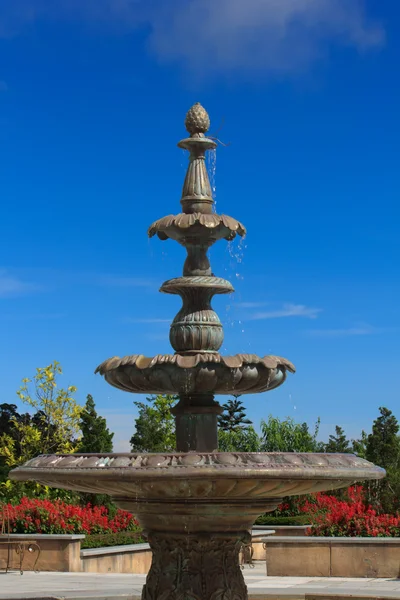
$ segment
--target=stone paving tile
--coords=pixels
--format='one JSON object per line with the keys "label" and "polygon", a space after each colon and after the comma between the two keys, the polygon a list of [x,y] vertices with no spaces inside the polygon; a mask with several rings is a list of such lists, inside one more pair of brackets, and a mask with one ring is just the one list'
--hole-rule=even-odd
{"label": "stone paving tile", "polygon": [[[146,579],[146,575],[75,573],[26,573],[22,576],[18,573],[0,574],[0,600],[15,600],[23,598],[40,598],[61,597],[77,600],[91,599],[106,600],[135,600],[140,598],[142,587]],[[304,600],[305,596],[318,600],[322,600],[329,593],[330,598],[336,594],[338,600],[345,595],[356,598],[400,598],[400,580],[390,579],[352,579],[346,578],[266,577],[262,571],[246,569],[244,575],[251,597],[259,596],[259,600],[279,598],[286,600]]]}

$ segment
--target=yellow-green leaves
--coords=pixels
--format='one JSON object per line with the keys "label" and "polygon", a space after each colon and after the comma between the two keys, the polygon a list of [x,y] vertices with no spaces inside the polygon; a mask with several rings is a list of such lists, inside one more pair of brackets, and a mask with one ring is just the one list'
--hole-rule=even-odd
{"label": "yellow-green leaves", "polygon": [[21,422],[16,425],[21,435],[21,449],[23,449],[24,461],[38,454],[59,453],[69,453],[74,451],[80,428],[80,417],[82,409],[77,403],[73,395],[77,392],[76,386],[69,386],[65,389],[58,387],[58,376],[62,374],[62,366],[55,360],[53,363],[45,367],[36,369],[36,373],[32,380],[28,378],[23,378],[21,388],[16,392],[21,401],[35,411],[35,420],[28,424]]}

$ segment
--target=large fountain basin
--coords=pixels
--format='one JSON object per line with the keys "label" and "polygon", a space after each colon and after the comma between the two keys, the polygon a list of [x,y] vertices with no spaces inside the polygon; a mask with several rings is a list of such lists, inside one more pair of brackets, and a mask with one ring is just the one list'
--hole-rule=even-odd
{"label": "large fountain basin", "polygon": [[81,491],[156,500],[168,499],[215,500],[229,498],[263,499],[308,493],[339,488],[366,479],[381,479],[385,474],[384,470],[361,458],[348,454],[275,453],[190,453],[151,454],[102,454],[42,455],[29,461],[11,472],[11,479],[23,481],[34,480],[45,485]]}
{"label": "large fountain basin", "polygon": [[93,493],[111,495],[118,506],[135,514],[145,531],[185,531],[189,533],[212,531],[248,530],[261,513],[274,510],[284,497],[329,490],[351,485],[360,480],[376,480],[385,476],[384,470],[358,457],[347,454],[269,453],[198,453],[194,453],[71,455],[41,455],[11,472],[11,479],[23,481],[30,480],[53,487]]}

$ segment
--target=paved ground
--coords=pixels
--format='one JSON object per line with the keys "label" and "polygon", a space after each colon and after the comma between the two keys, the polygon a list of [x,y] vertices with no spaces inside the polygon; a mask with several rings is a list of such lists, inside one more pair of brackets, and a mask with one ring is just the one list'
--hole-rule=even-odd
{"label": "paved ground", "polygon": [[[76,600],[96,599],[101,600],[128,600],[140,598],[142,586],[145,580],[145,575],[70,573],[36,573],[27,572],[22,575],[14,572],[8,574],[0,573],[0,600],[15,600],[25,598],[65,598]],[[400,598],[400,580],[376,579],[266,577],[263,565],[257,565],[255,569],[245,568],[244,573],[250,596],[268,599],[302,600],[306,598],[310,600],[321,600],[328,595],[337,599],[342,597],[361,598]]]}

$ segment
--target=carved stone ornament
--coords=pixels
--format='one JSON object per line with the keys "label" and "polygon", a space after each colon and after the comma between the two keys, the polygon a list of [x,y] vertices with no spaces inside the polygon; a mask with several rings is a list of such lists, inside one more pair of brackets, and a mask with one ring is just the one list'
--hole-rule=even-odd
{"label": "carved stone ornament", "polygon": [[249,542],[252,537],[246,532],[240,532],[233,535],[223,533],[208,535],[198,535],[150,534],[148,540],[153,552],[153,561],[142,594],[142,600],[247,600],[247,589],[239,563],[239,552],[242,545]]}

